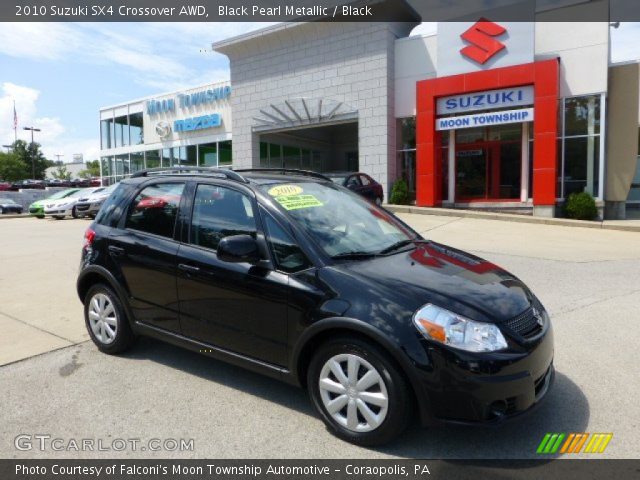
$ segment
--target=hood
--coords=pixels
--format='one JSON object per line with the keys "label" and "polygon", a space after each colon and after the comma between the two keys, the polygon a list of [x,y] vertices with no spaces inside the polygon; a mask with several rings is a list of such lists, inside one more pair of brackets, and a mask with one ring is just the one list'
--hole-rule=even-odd
{"label": "hood", "polygon": [[46,199],[42,199],[34,202],[31,204],[30,204],[29,208],[35,208],[44,207],[46,202]]}
{"label": "hood", "polygon": [[431,303],[474,320],[497,323],[513,318],[527,309],[531,304],[533,297],[529,289],[516,277],[490,262],[462,251],[433,242],[424,242],[413,250],[361,261],[351,261],[337,264],[330,268],[350,277],[349,283],[354,280],[382,302],[395,303],[413,312],[426,303]]}
{"label": "hood", "polygon": [[87,197],[83,197],[80,201],[91,203],[103,201],[107,198],[108,198],[110,194],[97,193],[97,194],[90,195]]}
{"label": "hood", "polygon": [[68,197],[64,198],[58,199],[48,201],[44,199],[44,205],[45,207],[50,208],[54,206],[59,206],[69,204],[74,204],[78,202],[79,198],[77,197]]}

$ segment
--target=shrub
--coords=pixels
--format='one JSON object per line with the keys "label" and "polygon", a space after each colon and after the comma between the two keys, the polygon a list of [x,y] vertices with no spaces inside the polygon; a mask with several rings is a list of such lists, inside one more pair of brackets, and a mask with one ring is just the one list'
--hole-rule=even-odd
{"label": "shrub", "polygon": [[399,179],[394,182],[392,188],[389,202],[392,204],[405,205],[409,204],[409,191],[407,183],[404,179]]}
{"label": "shrub", "polygon": [[583,220],[592,220],[597,217],[598,213],[595,201],[591,194],[587,192],[582,192],[578,193],[574,193],[570,194],[565,204],[564,209],[565,215],[569,218]]}

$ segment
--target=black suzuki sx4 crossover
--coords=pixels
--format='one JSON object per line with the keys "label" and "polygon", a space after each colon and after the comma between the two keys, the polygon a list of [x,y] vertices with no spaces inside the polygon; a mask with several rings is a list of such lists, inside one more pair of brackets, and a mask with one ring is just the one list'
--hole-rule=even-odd
{"label": "black suzuki sx4 crossover", "polygon": [[138,335],[152,336],[306,388],[320,416],[335,435],[359,445],[378,445],[394,439],[417,415],[424,426],[445,423],[496,423],[534,408],[545,396],[553,380],[553,336],[549,316],[538,299],[518,278],[488,261],[422,237],[394,215],[317,173],[289,170],[232,170],[185,167],[138,172],[118,185],[86,232],[77,289],[84,306],[86,326],[93,341],[102,352],[114,354],[130,348]]}

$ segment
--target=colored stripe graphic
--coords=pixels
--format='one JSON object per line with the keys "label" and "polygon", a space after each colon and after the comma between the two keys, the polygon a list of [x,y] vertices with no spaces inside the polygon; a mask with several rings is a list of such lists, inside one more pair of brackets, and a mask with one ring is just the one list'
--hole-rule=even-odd
{"label": "colored stripe graphic", "polygon": [[603,453],[613,437],[613,433],[596,433],[592,434],[586,433],[572,433],[568,434],[562,433],[546,433],[536,451],[539,454],[550,454],[561,453],[576,454],[581,452],[586,442],[586,446],[583,453]]}

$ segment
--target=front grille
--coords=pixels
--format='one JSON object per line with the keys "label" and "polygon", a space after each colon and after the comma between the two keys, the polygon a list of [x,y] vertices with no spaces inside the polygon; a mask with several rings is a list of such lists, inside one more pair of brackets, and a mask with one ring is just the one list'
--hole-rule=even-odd
{"label": "front grille", "polygon": [[519,315],[505,322],[502,324],[512,332],[524,338],[531,338],[538,334],[542,329],[542,325],[539,324],[537,315],[542,315],[542,310],[541,306],[536,307],[535,306],[529,308]]}

